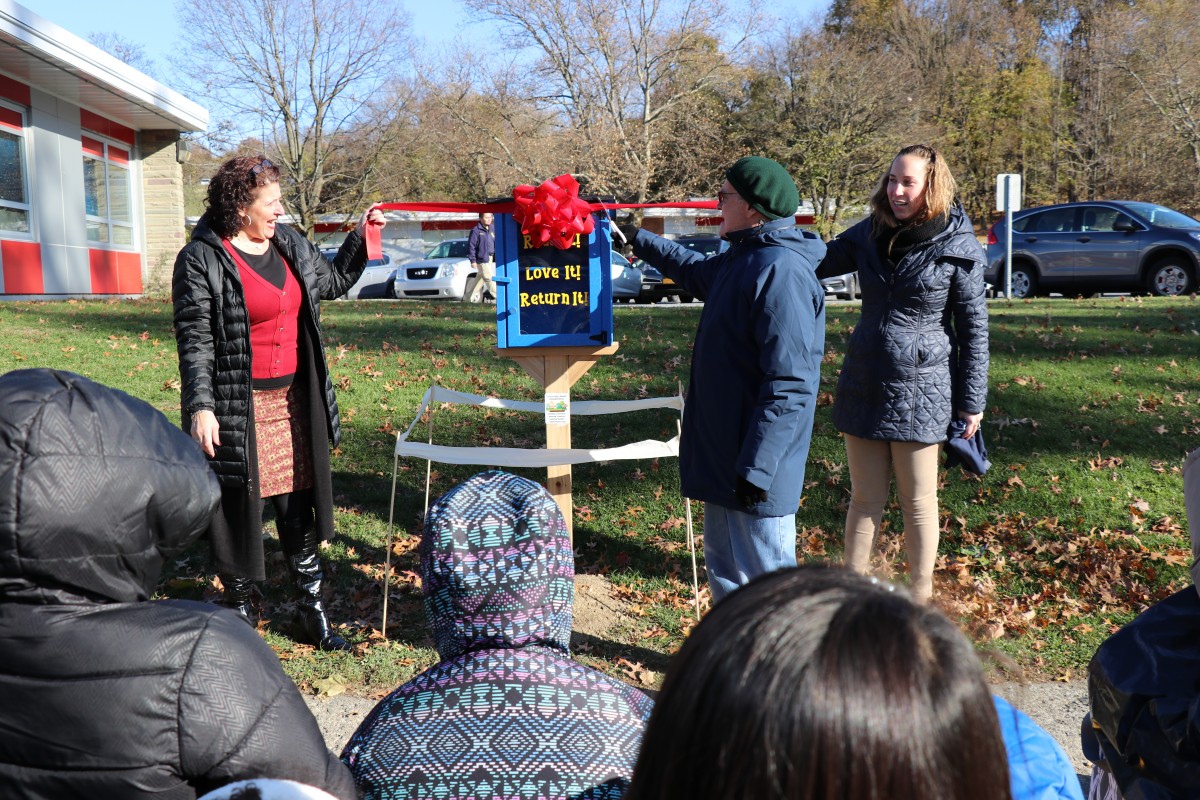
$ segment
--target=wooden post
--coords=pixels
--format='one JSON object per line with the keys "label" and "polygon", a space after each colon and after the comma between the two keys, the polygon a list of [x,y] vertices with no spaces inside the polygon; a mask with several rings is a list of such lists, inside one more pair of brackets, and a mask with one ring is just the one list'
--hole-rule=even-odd
{"label": "wooden post", "polygon": [[[554,498],[566,520],[568,534],[573,539],[572,465],[553,465],[547,467],[547,489]],[[544,359],[545,380],[544,389],[546,394],[557,393],[568,394],[574,382],[570,375],[570,357],[566,355],[546,355]],[[571,428],[569,412],[565,419],[565,424],[546,425],[546,449],[569,449],[571,445]]]}
{"label": "wooden post", "polygon": [[[611,355],[617,351],[619,344],[615,343],[602,347],[554,347],[496,348],[498,355],[516,360],[522,367],[542,388],[544,393],[568,393],[571,387],[603,356]],[[568,533],[573,538],[572,470],[570,464],[547,467],[547,489],[554,498],[564,517]],[[568,449],[572,445],[569,413],[565,425],[546,425],[547,449]]]}

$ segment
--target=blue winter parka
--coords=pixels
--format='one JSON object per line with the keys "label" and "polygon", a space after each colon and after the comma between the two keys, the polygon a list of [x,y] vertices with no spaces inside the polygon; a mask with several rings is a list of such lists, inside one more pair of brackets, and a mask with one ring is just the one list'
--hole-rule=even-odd
{"label": "blue winter parka", "polygon": [[[707,257],[643,230],[632,241],[635,254],[677,282],[685,292],[705,300],[694,342],[680,449],[681,485],[685,496],[763,517],[785,516],[798,510],[813,425],[824,349],[825,315],[824,293],[814,272],[825,251],[825,244],[813,234],[797,229],[790,218],[727,235],[729,250]],[[734,491],[739,476],[767,492],[767,500],[743,510]]]}
{"label": "blue winter parka", "polygon": [[957,206],[950,211],[947,229],[914,247],[892,267],[879,252],[869,216],[829,243],[828,251],[816,274],[821,279],[857,270],[862,294],[861,316],[850,337],[837,386],[832,420],[839,431],[864,439],[926,443],[945,442],[953,411],[976,413],[985,410],[988,378],[988,316],[983,275],[986,258],[965,212]]}

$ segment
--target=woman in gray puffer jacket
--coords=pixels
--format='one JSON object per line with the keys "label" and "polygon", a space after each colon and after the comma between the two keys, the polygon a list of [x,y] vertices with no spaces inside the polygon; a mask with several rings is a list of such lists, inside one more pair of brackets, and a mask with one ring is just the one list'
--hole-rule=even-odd
{"label": "woman in gray puffer jacket", "polygon": [[988,364],[988,322],[983,275],[986,258],[964,211],[954,200],[955,182],[943,158],[929,145],[913,145],[900,150],[871,198],[872,214],[830,243],[817,275],[824,278],[857,270],[863,298],[861,318],[851,336],[838,383],[833,420],[845,436],[852,488],[846,524],[846,565],[865,574],[894,473],[902,509],[912,593],[920,600],[930,599],[938,539],[937,475],[939,454],[953,416],[962,421],[964,438],[972,438],[978,429],[986,403]]}

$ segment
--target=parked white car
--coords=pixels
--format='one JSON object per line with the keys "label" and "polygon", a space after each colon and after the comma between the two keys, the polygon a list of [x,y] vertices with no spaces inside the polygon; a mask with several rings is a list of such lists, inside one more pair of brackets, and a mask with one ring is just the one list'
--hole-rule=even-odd
{"label": "parked white car", "polygon": [[[444,241],[432,248],[422,259],[405,263],[395,270],[391,278],[392,296],[398,299],[438,299],[461,300],[469,281],[475,274],[467,258],[467,246],[468,240],[464,238]],[[482,292],[482,281],[474,286],[475,292]]]}
{"label": "parked white car", "polygon": [[[341,299],[373,299],[388,298],[392,297],[391,282],[395,269],[388,254],[383,254],[381,259],[368,261],[366,266],[359,278]],[[331,263],[338,253],[337,249],[323,249],[321,254]]]}

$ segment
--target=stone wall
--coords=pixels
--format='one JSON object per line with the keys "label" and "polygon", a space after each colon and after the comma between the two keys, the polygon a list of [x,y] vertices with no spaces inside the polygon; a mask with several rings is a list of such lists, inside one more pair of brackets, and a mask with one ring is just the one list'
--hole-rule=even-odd
{"label": "stone wall", "polygon": [[185,242],[184,202],[182,169],[176,158],[176,143],[180,135],[175,130],[143,130],[138,133],[142,166],[142,186],[145,212],[143,232],[145,239],[144,283],[146,295],[168,295],[174,258]]}

